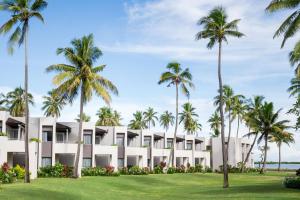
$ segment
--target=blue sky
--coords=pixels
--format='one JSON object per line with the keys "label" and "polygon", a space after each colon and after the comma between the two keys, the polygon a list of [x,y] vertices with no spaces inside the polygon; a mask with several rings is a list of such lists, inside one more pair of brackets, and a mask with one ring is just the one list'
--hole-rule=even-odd
{"label": "blue sky", "polygon": [[[169,61],[179,61],[183,67],[189,67],[192,72],[196,89],[192,91],[190,102],[196,107],[204,130],[200,134],[207,136],[210,128],[206,122],[209,116],[214,110],[212,100],[217,90],[216,49],[206,50],[206,41],[196,42],[193,37],[200,29],[196,24],[197,20],[206,14],[213,7],[221,4],[227,9],[230,19],[241,18],[240,31],[246,34],[246,38],[238,39],[230,39],[229,44],[224,46],[223,69],[224,82],[233,87],[236,93],[241,93],[248,97],[255,95],[264,95],[267,100],[273,101],[277,109],[282,108],[284,114],[293,101],[286,91],[293,73],[286,57],[294,42],[293,38],[289,41],[284,49],[280,49],[281,38],[273,40],[273,33],[288,12],[282,12],[270,15],[263,10],[268,3],[258,0],[249,1],[245,0],[212,0],[208,1],[190,0],[123,1],[119,0],[109,1],[99,1],[95,0],[81,1],[69,1],[49,0],[48,8],[43,12],[45,20],[44,25],[37,21],[32,21],[30,29],[30,92],[34,94],[36,105],[30,110],[33,116],[42,116],[41,106],[42,98],[53,86],[51,82],[53,74],[45,74],[45,68],[51,64],[65,62],[64,58],[55,54],[56,48],[68,46],[71,40],[93,32],[96,45],[103,50],[103,55],[97,64],[106,64],[107,68],[103,74],[117,85],[121,94],[117,97],[113,97],[112,107],[121,112],[123,117],[123,124],[127,124],[135,110],[142,110],[150,106],[155,108],[159,112],[166,110],[174,111],[174,89],[156,85],[160,75]],[[13,56],[8,55],[6,48],[7,37],[0,36],[0,66],[2,73],[0,81],[0,92],[6,92],[23,84],[24,53],[22,47],[16,50]],[[283,160],[300,160],[299,133],[296,137],[296,144],[284,149],[289,151],[289,155],[284,155]],[[98,108],[104,105],[102,100],[95,97],[84,109],[96,121],[95,114]],[[68,106],[64,109],[61,120],[73,120],[79,111],[77,102],[72,106]],[[270,160],[277,160],[277,149],[273,146],[270,153]],[[9,18],[8,14],[0,12],[0,24]],[[179,102],[183,103],[188,100],[181,95]],[[295,120],[293,116],[282,116],[291,120]],[[241,134],[245,133],[246,129],[242,127]],[[160,131],[160,126],[155,128]]]}

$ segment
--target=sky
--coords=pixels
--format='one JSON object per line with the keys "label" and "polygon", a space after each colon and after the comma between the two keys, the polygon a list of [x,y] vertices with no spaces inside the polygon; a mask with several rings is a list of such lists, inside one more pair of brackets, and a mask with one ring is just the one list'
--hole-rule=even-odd
{"label": "sky", "polygon": [[[126,125],[132,119],[132,115],[135,111],[153,107],[159,114],[166,110],[175,113],[175,88],[168,88],[157,83],[162,72],[166,71],[166,65],[173,61],[179,62],[183,68],[189,68],[193,75],[193,81],[196,87],[191,93],[190,101],[197,110],[202,127],[201,136],[209,136],[210,130],[207,120],[214,111],[213,100],[217,93],[218,84],[217,73],[217,48],[209,50],[206,47],[207,41],[195,41],[195,34],[202,29],[197,24],[197,20],[206,15],[213,7],[221,5],[226,8],[230,20],[241,19],[238,29],[247,36],[240,39],[230,38],[228,43],[223,46],[223,75],[224,83],[231,86],[237,94],[242,94],[249,98],[255,95],[264,95],[267,101],[272,101],[277,109],[283,108],[281,118],[295,121],[295,117],[285,114],[294,101],[286,91],[293,75],[293,71],[288,62],[288,52],[292,49],[295,39],[289,40],[284,48],[280,48],[281,38],[273,38],[274,31],[291,11],[286,11],[270,14],[264,11],[269,1],[253,0],[212,0],[208,1],[192,0],[157,0],[147,1],[137,0],[125,1],[121,0],[107,1],[88,0],[84,1],[71,1],[49,0],[47,9],[42,12],[45,20],[44,25],[35,19],[30,22],[29,43],[30,91],[34,96],[35,106],[31,108],[31,116],[43,116],[41,108],[44,96],[50,90],[55,87],[52,83],[53,74],[47,74],[44,69],[51,64],[66,63],[65,59],[61,56],[56,55],[56,48],[69,46],[72,39],[93,33],[96,45],[102,50],[103,56],[98,60],[97,65],[103,64],[107,65],[102,75],[109,79],[118,87],[119,96],[113,96],[111,107],[122,113],[122,124]],[[22,46],[15,49],[14,55],[9,55],[7,51],[7,36],[0,36],[0,67],[1,71],[0,86],[0,92],[5,93],[19,86],[23,86],[24,74],[24,50]],[[298,130],[295,134],[296,143],[289,146],[283,145],[283,161],[300,161],[300,135]],[[96,113],[99,108],[105,105],[102,99],[95,96],[84,108],[85,113],[91,116],[93,121],[97,120]],[[61,121],[74,121],[79,111],[79,104],[78,100],[72,105],[66,106],[62,112]],[[270,144],[269,160],[277,161],[278,156],[278,150],[275,145]],[[0,12],[0,24],[4,23],[9,17],[8,13]],[[189,100],[180,94],[180,105]],[[241,126],[240,136],[247,132],[247,128]],[[164,130],[157,124],[153,130],[159,131]],[[258,159],[258,149],[254,148],[254,156]],[[180,133],[185,134],[180,125]],[[233,131],[237,127],[234,122]]]}

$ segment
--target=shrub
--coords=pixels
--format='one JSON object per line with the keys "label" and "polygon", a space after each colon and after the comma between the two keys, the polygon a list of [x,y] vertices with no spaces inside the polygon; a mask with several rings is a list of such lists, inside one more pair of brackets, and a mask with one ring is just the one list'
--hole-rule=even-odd
{"label": "shrub", "polygon": [[212,173],[213,172],[212,168],[211,168],[207,166],[206,166],[204,171],[208,173]]}
{"label": "shrub", "polygon": [[13,172],[16,174],[16,178],[19,179],[24,179],[25,175],[25,169],[19,165],[15,165],[17,166],[13,168]]}
{"label": "shrub", "polygon": [[11,183],[15,182],[16,178],[16,175],[13,170],[9,167],[8,163],[4,163],[1,167],[0,174],[0,181],[5,184],[7,183]]}
{"label": "shrub", "polygon": [[300,177],[286,177],[283,182],[283,183],[285,187],[290,188],[300,189]]}
{"label": "shrub", "polygon": [[120,170],[119,171],[121,175],[129,175],[128,168],[126,167],[122,167],[118,169]]}
{"label": "shrub", "polygon": [[297,171],[296,169],[296,176],[300,176],[300,167]]}
{"label": "shrub", "polygon": [[158,166],[154,167],[154,174],[162,174],[163,172],[163,168],[160,167],[162,166]]}
{"label": "shrub", "polygon": [[167,171],[167,174],[174,174],[176,172],[176,168],[172,167],[169,167]]}
{"label": "shrub", "polygon": [[114,172],[114,167],[112,166],[106,166],[105,168],[97,167],[87,168],[83,168],[81,171],[82,176],[118,176],[121,174],[118,172]]}
{"label": "shrub", "polygon": [[131,175],[148,175],[150,171],[149,168],[140,168],[137,166],[133,166],[128,169],[128,174]]}
{"label": "shrub", "polygon": [[203,172],[203,166],[200,164],[196,164],[195,167],[195,172]]}
{"label": "shrub", "polygon": [[73,173],[73,168],[71,167],[66,166],[68,165],[63,165],[59,163],[57,163],[53,166],[48,166],[40,168],[38,172],[38,177],[72,177]]}
{"label": "shrub", "polygon": [[195,167],[191,166],[188,168],[187,168],[186,172],[189,173],[195,173],[196,171],[195,172]]}
{"label": "shrub", "polygon": [[0,136],[7,136],[7,134],[3,132],[0,132]]}
{"label": "shrub", "polygon": [[178,173],[185,173],[186,170],[184,165],[179,166],[181,167],[176,167],[176,168],[175,172]]}

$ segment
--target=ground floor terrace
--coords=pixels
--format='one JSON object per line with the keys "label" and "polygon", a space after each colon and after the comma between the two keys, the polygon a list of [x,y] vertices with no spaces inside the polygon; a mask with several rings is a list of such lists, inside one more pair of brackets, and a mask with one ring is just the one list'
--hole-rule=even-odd
{"label": "ground floor terrace", "polygon": [[135,176],[105,177],[84,177],[79,180],[62,178],[57,179],[53,178],[41,178],[33,180],[31,184],[18,183],[7,185],[1,185],[0,195],[0,199],[11,199],[15,200],[22,199],[27,200],[43,199],[46,197],[49,199],[63,200],[70,199],[93,199],[104,200],[108,199],[125,200],[153,200],[164,199],[164,200],[201,199],[276,199],[280,200],[285,199],[299,199],[300,195],[300,190],[292,189],[287,189],[282,186],[283,177],[288,175],[288,173],[269,172],[265,175],[251,174],[230,174],[230,183],[231,187],[228,189],[222,189],[222,174],[209,173],[205,174],[173,174],[169,175],[165,174],[159,175]]}

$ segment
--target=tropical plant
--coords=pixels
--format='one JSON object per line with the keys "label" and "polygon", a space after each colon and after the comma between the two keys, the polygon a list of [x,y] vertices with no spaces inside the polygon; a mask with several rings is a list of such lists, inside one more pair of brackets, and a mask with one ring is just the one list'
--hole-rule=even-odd
{"label": "tropical plant", "polygon": [[175,156],[176,138],[178,126],[178,114],[179,116],[178,109],[179,89],[180,89],[183,94],[189,98],[190,94],[189,88],[194,88],[194,84],[192,82],[192,75],[189,70],[189,68],[187,68],[183,70],[178,62],[172,62],[167,65],[167,67],[168,71],[161,74],[158,84],[162,84],[167,83],[167,87],[174,86],[175,86],[176,92],[176,108],[175,123],[175,127],[173,139],[173,146],[171,158],[172,165],[175,166]]}
{"label": "tropical plant", "polygon": [[171,125],[172,126],[174,124],[174,120],[175,118],[171,112],[167,111],[165,111],[164,113],[163,111],[163,115],[162,113],[159,119],[160,123],[160,124],[166,131],[167,132]]}
{"label": "tropical plant", "polygon": [[[12,91],[7,93],[6,97],[6,101],[8,109],[11,115],[15,117],[24,117],[26,112],[25,110],[26,105],[25,98],[25,92],[23,88],[19,87],[17,87]],[[32,105],[34,105],[34,102],[32,94],[28,93],[28,102]]]}
{"label": "tropical plant", "polygon": [[289,91],[291,96],[299,97],[300,95],[300,75],[299,77],[295,77],[291,79],[291,85],[288,89],[288,93]]}
{"label": "tropical plant", "polygon": [[47,2],[43,0],[34,0],[36,1],[28,0],[2,0],[0,3],[0,10],[6,11],[10,13],[11,18],[0,27],[0,34],[7,34],[12,31],[13,31],[9,38],[8,43],[8,48],[11,54],[13,51],[13,47],[17,42],[20,47],[23,43],[25,46],[25,77],[24,81],[25,95],[25,140],[24,139],[25,147],[25,167],[26,173],[25,178],[25,182],[28,183],[30,182],[29,166],[29,151],[28,142],[29,120],[29,104],[30,102],[28,92],[28,43],[29,27],[30,21],[34,18],[44,22],[43,17],[40,12],[47,7]]}
{"label": "tropical plant", "polygon": [[7,109],[7,107],[5,105],[7,101],[6,96],[2,93],[0,93],[0,111],[6,111]]}
{"label": "tropical plant", "polygon": [[[81,119],[82,117],[82,122],[90,122],[91,118],[90,116],[84,113],[82,113]],[[75,120],[76,122],[80,122],[80,114],[78,114],[76,119]]]}
{"label": "tropical plant", "polygon": [[275,142],[277,145],[279,151],[278,158],[278,171],[280,171],[281,167],[281,147],[283,143],[287,144],[288,146],[290,143],[294,143],[295,140],[294,139],[293,134],[288,132],[283,129],[278,130],[280,131],[274,133],[271,137],[270,142]]}
{"label": "tropical plant", "polygon": [[223,103],[224,105],[223,98],[223,87],[221,71],[221,59],[222,45],[224,41],[226,42],[228,41],[227,37],[229,36],[239,38],[245,35],[238,31],[238,24],[241,19],[236,19],[232,21],[228,22],[228,17],[224,8],[222,7],[217,7],[209,12],[208,16],[203,17],[198,21],[198,25],[202,26],[204,29],[196,34],[196,40],[208,39],[209,41],[206,48],[210,49],[214,47],[217,42],[218,46],[218,74],[219,84],[220,106],[221,128],[222,152],[224,171],[224,178],[223,187],[225,188],[229,187],[228,175],[227,162],[227,157],[225,149],[225,141],[224,130],[225,126],[224,124]]}
{"label": "tropical plant", "polygon": [[218,112],[214,112],[211,117],[210,117],[208,121],[210,124],[210,128],[212,131],[211,135],[213,136],[211,137],[219,137],[220,133],[221,120],[219,115]]}
{"label": "tropical plant", "polygon": [[244,99],[244,96],[240,95],[236,95],[235,97],[234,95],[233,104],[232,113],[233,119],[237,119],[237,127],[236,138],[240,137],[239,136],[239,133],[240,123],[244,122],[243,121],[244,116],[247,108],[247,104],[246,106]]}
{"label": "tropical plant", "polygon": [[128,125],[130,129],[139,130],[146,129],[147,127],[147,122],[146,122],[142,111],[135,111],[137,112],[133,114],[134,118],[135,119],[130,120],[130,121],[129,125]]}
{"label": "tropical plant", "polygon": [[121,125],[120,122],[122,120],[121,116],[117,111],[112,109],[113,108],[107,107],[101,107],[97,113],[98,119],[98,121],[96,123],[97,126],[119,126]]}
{"label": "tropical plant", "polygon": [[150,130],[152,124],[153,128],[155,125],[155,121],[158,121],[157,112],[155,112],[153,108],[149,107],[144,113],[143,111],[144,118],[147,124],[147,126],[149,129]]}
{"label": "tropical plant", "polygon": [[296,101],[293,105],[293,106],[288,112],[288,114],[293,114],[297,117],[295,126],[294,127],[297,131],[300,127],[300,96],[299,96]]}
{"label": "tropical plant", "polygon": [[72,47],[60,48],[57,49],[57,55],[63,54],[70,64],[58,64],[52,65],[47,68],[47,72],[57,72],[58,74],[53,78],[53,82],[57,87],[54,91],[61,96],[64,96],[71,104],[80,93],[80,117],[78,137],[77,142],[78,144],[75,162],[74,177],[80,177],[81,170],[79,164],[82,142],[82,134],[83,110],[84,104],[90,101],[94,93],[101,98],[108,104],[111,102],[111,97],[110,92],[117,95],[118,91],[115,85],[109,80],[98,74],[105,69],[105,65],[102,65],[94,67],[93,65],[102,54],[101,50],[97,47],[94,46],[94,42],[93,35],[91,34],[87,36],[84,36],[80,39],[75,39],[71,41]]}
{"label": "tropical plant", "polygon": [[192,105],[191,103],[186,103],[182,105],[183,110],[180,114],[179,112],[179,124],[183,123],[184,127],[184,130],[189,134],[194,134],[199,130],[201,130],[201,126],[202,127],[200,123],[198,123],[197,118],[198,118],[198,114],[196,114],[195,109]]}
{"label": "tropical plant", "polygon": [[60,117],[60,113],[63,108],[66,104],[64,97],[57,95],[53,90],[48,92],[48,96],[43,96],[44,102],[43,100],[43,105],[42,110],[44,110],[44,115],[48,117],[50,116],[53,117]]}

